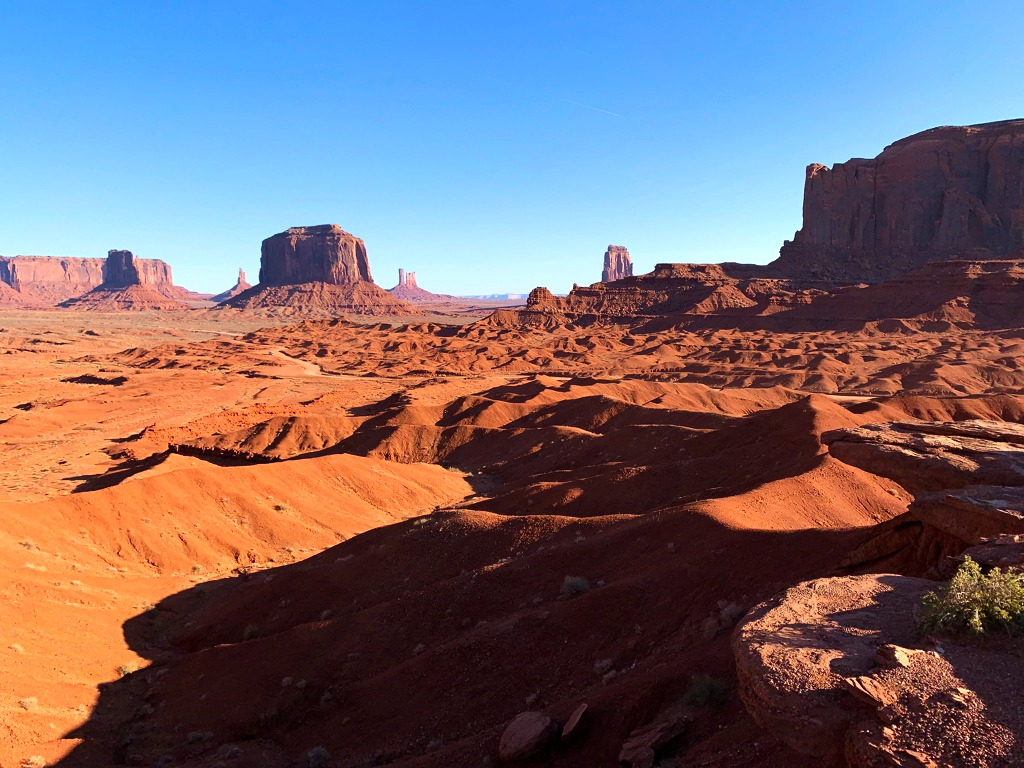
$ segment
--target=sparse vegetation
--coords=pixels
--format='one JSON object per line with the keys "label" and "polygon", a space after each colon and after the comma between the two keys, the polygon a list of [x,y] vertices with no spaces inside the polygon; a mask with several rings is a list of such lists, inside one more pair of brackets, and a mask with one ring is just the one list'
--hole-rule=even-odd
{"label": "sparse vegetation", "polygon": [[704,673],[696,673],[691,678],[691,684],[683,696],[683,703],[692,707],[718,706],[724,703],[728,692],[728,685],[721,680]]}
{"label": "sparse vegetation", "polygon": [[248,624],[243,631],[243,642],[257,638],[260,634],[260,630],[258,626],[253,624]]}
{"label": "sparse vegetation", "polygon": [[26,711],[30,711],[34,709],[38,706],[38,699],[35,697],[27,697],[18,701],[19,706]]}
{"label": "sparse vegetation", "polygon": [[1012,634],[1024,631],[1024,576],[994,568],[987,574],[983,573],[981,566],[968,556],[964,560],[947,585],[925,595],[922,600],[924,615],[921,625],[922,630],[953,633],[964,632],[976,635],[982,635],[995,630],[1002,630]]}
{"label": "sparse vegetation", "polygon": [[560,591],[560,598],[565,600],[574,598],[589,591],[591,587],[589,580],[585,577],[579,576],[566,576],[563,581]]}
{"label": "sparse vegetation", "polygon": [[328,750],[320,745],[309,750],[306,755],[306,764],[307,768],[326,768],[330,760],[330,754]]}
{"label": "sparse vegetation", "polygon": [[122,677],[129,675],[138,670],[138,665],[132,661],[117,667],[116,670],[119,676]]}

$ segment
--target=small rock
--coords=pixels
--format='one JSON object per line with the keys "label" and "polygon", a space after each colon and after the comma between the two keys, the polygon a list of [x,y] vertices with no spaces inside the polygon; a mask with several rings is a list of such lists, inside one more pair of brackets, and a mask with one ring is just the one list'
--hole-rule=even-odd
{"label": "small rock", "polygon": [[498,750],[499,759],[503,761],[513,761],[526,759],[540,753],[547,745],[551,739],[553,727],[552,719],[542,712],[529,711],[520,714],[511,721],[504,731],[500,739]]}
{"label": "small rock", "polygon": [[417,656],[421,654],[426,650],[426,646],[421,643],[413,648],[412,655]]}
{"label": "small rock", "polygon": [[909,667],[915,655],[925,653],[922,651],[904,648],[893,644],[885,644],[878,647],[876,651],[875,658],[876,664],[881,667],[889,669],[904,668]]}
{"label": "small rock", "polygon": [[603,675],[611,669],[613,665],[613,660],[609,658],[598,661],[594,666],[594,673],[597,675]]}
{"label": "small rock", "polygon": [[584,715],[587,711],[588,705],[584,702],[573,712],[564,726],[561,733],[561,739],[563,743],[569,741],[573,734],[578,728]]}

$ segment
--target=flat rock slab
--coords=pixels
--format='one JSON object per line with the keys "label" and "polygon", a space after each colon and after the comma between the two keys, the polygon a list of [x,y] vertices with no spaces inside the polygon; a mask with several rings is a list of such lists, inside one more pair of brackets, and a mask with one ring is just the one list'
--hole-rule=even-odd
{"label": "flat rock slab", "polygon": [[848,727],[859,714],[845,686],[844,679],[864,676],[874,668],[878,646],[888,643],[910,645],[915,637],[914,617],[922,595],[937,585],[932,581],[893,575],[869,575],[812,580],[788,589],[779,596],[754,608],[737,628],[733,640],[741,698],[753,718],[798,752],[841,765]]}
{"label": "flat rock slab", "polygon": [[822,439],[834,457],[848,464],[893,480],[914,493],[961,488],[971,485],[1024,486],[1024,426],[1005,422],[982,420],[969,420],[964,422],[934,423],[919,421],[896,422],[829,431],[823,434]]}

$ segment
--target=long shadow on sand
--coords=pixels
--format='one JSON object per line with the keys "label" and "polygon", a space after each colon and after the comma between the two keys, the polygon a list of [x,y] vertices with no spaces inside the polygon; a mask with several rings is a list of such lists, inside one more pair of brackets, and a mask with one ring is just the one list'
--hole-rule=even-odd
{"label": "long shadow on sand", "polygon": [[[478,765],[493,753],[501,727],[521,709],[533,707],[563,718],[584,699],[594,724],[585,740],[533,764],[574,766],[612,764],[624,737],[680,696],[694,672],[733,678],[728,629],[708,625],[724,604],[753,605],[792,583],[827,574],[844,553],[864,540],[867,530],[778,532],[733,529],[686,507],[642,515],[580,519],[448,511],[370,531],[299,563],[202,584],[169,597],[123,624],[128,645],[153,665],[100,687],[99,701],[87,723],[66,736],[83,740],[58,766],[137,765],[190,765],[303,766],[306,751],[322,745],[334,756],[330,765]],[[570,600],[558,589],[567,575],[587,576],[591,588]],[[613,681],[594,673],[593,666],[605,653],[619,673]]]}

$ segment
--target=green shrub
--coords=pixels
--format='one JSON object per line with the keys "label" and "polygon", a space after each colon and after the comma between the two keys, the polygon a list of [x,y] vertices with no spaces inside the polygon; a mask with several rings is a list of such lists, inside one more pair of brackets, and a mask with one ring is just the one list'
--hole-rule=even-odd
{"label": "green shrub", "polygon": [[728,690],[727,684],[723,681],[704,673],[697,673],[692,676],[690,686],[683,696],[683,703],[692,707],[717,706],[725,702]]}
{"label": "green shrub", "polygon": [[585,577],[579,576],[566,576],[560,589],[560,598],[564,600],[571,599],[587,592],[591,589],[590,581]]}
{"label": "green shrub", "polygon": [[925,631],[964,632],[979,635],[999,629],[1012,633],[1024,630],[1024,579],[1021,575],[994,568],[986,576],[978,563],[967,556],[947,585],[925,595],[922,600],[924,615],[921,626]]}

